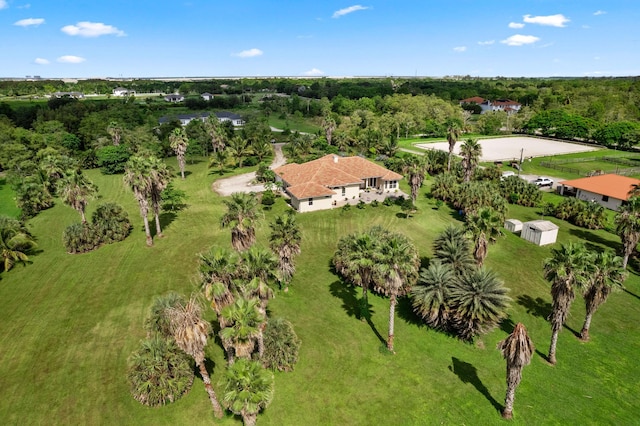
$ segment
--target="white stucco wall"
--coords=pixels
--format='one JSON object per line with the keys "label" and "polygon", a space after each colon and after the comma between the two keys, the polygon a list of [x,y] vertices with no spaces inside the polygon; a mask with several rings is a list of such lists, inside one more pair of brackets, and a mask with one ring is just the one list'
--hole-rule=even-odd
{"label": "white stucco wall", "polygon": [[609,197],[608,201],[603,201],[603,195],[584,190],[578,189],[576,194],[576,198],[585,201],[594,201],[606,208],[616,211],[619,209],[622,204],[622,200],[613,197]]}
{"label": "white stucco wall", "polygon": [[346,200],[344,199],[351,200],[354,198],[354,196],[356,200],[359,196],[359,184],[349,186],[345,186],[345,195],[342,194],[342,188],[344,187],[330,188],[337,193],[331,197],[332,202],[335,201],[337,202]]}
{"label": "white stucco wall", "polygon": [[309,212],[313,211],[331,209],[333,200],[331,196],[325,196],[323,197],[313,198],[313,204],[309,206],[309,199],[303,199],[298,201],[297,206],[294,203],[295,198],[292,198],[292,205],[300,212]]}

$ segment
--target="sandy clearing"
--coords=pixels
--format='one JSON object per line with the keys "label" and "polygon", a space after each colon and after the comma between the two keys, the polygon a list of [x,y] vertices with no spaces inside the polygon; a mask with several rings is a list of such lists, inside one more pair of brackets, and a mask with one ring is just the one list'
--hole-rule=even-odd
{"label": "sandy clearing", "polygon": [[[507,161],[515,159],[520,159],[521,153],[523,149],[523,158],[536,157],[593,151],[599,149],[590,146],[556,141],[533,137],[506,137],[502,138],[480,139],[479,142],[482,147],[482,152],[481,161]],[[436,149],[448,152],[448,142],[437,142],[439,143],[421,144],[417,144],[416,146],[423,149]],[[454,149],[454,154],[459,155],[460,147],[465,140],[459,140]]]}

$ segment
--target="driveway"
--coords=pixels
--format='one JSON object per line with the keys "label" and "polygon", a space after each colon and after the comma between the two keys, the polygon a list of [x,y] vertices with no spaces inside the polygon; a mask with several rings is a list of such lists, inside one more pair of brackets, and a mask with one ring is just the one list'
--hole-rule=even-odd
{"label": "driveway", "polygon": [[[235,192],[260,192],[264,191],[264,185],[254,183],[256,176],[256,172],[253,172],[217,180],[212,184],[212,189],[219,194],[224,196],[228,196]],[[275,154],[270,169],[274,169],[283,165],[286,163],[286,159],[283,154],[282,149],[284,143],[277,143],[273,145]]]}

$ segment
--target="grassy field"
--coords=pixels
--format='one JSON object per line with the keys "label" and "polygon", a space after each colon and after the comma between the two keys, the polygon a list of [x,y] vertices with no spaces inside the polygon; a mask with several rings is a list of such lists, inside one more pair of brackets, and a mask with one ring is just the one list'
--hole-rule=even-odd
{"label": "grassy field", "polygon": [[6,179],[7,178],[0,173],[0,215],[6,215],[12,217],[18,218],[20,214],[20,209],[18,209],[15,203],[14,197],[14,193]]}
{"label": "grassy field", "polygon": [[310,120],[302,118],[298,118],[291,116],[285,119],[277,117],[277,116],[273,114],[268,117],[269,125],[278,129],[283,129],[289,128],[292,132],[295,131],[310,133],[315,134],[320,128],[320,126],[313,124]]}
{"label": "grassy field", "polygon": [[[371,296],[372,324],[355,319],[357,292],[341,283],[328,266],[339,237],[378,223],[411,236],[423,257],[430,257],[433,238],[450,223],[460,223],[457,215],[445,206],[436,211],[427,196],[429,180],[418,201],[419,213],[407,221],[396,206],[310,213],[297,216],[303,229],[303,243],[296,276],[288,293],[279,293],[269,306],[272,315],[289,318],[302,341],[300,360],[293,373],[277,373],[274,403],[259,417],[259,424],[283,425],[372,424],[503,424],[499,414],[505,391],[504,362],[495,347],[519,321],[525,323],[538,350],[516,393],[514,424],[635,424],[640,415],[634,396],[640,392],[640,365],[634,360],[640,343],[640,278],[634,274],[626,281],[627,291],[614,293],[593,319],[590,343],[581,343],[573,334],[581,328],[584,312],[581,297],[576,299],[566,328],[560,334],[557,366],[551,367],[544,359],[551,333],[546,317],[550,310],[549,284],[542,277],[542,261],[550,255],[551,247],[536,247],[509,233],[489,248],[487,265],[497,271],[511,290],[512,303],[507,322],[470,345],[425,328],[413,314],[406,298],[399,303],[396,322],[396,356],[384,351],[388,314],[388,299]],[[230,248],[230,231],[219,229],[219,219],[224,210],[221,198],[209,190],[216,176],[209,175],[204,162],[186,166],[190,173],[185,181],[176,180],[176,186],[188,192],[188,208],[174,216],[164,215],[165,236],[151,248],[145,247],[141,221],[132,195],[123,188],[121,176],[103,176],[97,171],[87,172],[99,187],[102,200],[124,204],[136,226],[126,241],[83,255],[66,255],[60,238],[66,225],[79,220],[76,212],[60,203],[31,220],[28,226],[38,238],[40,253],[32,257],[33,264],[0,274],[1,325],[0,342],[0,418],[3,424],[211,424],[214,418],[199,376],[189,394],[176,403],[157,409],[144,408],[129,395],[126,374],[127,358],[144,336],[142,324],[154,296],[173,290],[188,293],[195,287],[196,254],[214,245]],[[585,240],[595,248],[620,246],[618,237],[603,231],[587,231],[557,220],[561,227],[558,241]],[[207,351],[214,384],[219,382],[225,365],[222,347],[212,338]],[[287,207],[280,199],[272,211],[265,212],[258,230],[258,244],[266,245],[269,219]],[[512,206],[508,216],[524,220],[540,218],[538,209]],[[229,415],[215,424],[241,424],[239,419]],[[90,204],[89,215],[97,205],[96,200]]]}

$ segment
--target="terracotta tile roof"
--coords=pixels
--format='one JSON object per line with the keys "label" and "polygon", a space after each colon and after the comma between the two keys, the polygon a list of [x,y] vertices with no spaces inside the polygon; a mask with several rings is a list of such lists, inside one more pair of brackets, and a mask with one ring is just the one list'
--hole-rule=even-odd
{"label": "terracotta tile roof", "polygon": [[385,181],[390,181],[403,179],[401,175],[360,157],[340,157],[336,155],[330,154],[304,164],[288,164],[275,169],[274,172],[284,180],[288,186],[287,191],[298,199],[335,194],[328,188],[357,184],[368,178],[379,178]]}
{"label": "terracotta tile roof", "polygon": [[474,97],[473,97],[461,100],[460,103],[473,103],[480,104],[486,101],[485,100],[485,99],[481,97],[476,96]]}
{"label": "terracotta tile roof", "polygon": [[629,197],[629,191],[636,185],[640,184],[640,180],[624,176],[613,174],[606,174],[597,176],[559,182],[559,184],[611,197],[622,200],[627,200]]}

